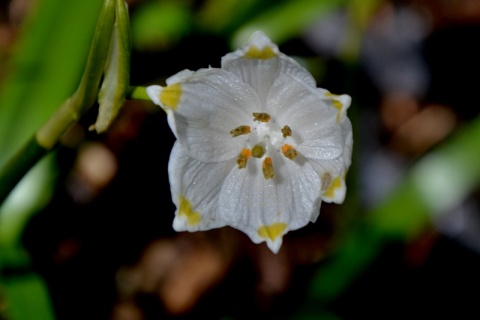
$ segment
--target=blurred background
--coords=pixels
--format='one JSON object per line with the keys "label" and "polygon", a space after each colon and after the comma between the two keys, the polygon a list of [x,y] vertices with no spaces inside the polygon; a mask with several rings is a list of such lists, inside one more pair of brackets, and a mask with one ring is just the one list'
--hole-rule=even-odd
{"label": "blurred background", "polygon": [[[323,204],[318,222],[286,235],[281,251],[274,256],[264,244],[254,245],[242,232],[229,228],[196,233],[175,233],[171,227],[175,208],[170,199],[167,170],[168,158],[174,139],[162,110],[148,102],[128,101],[109,132],[99,135],[88,130],[98,114],[96,106],[64,135],[61,146],[40,162],[22,181],[0,209],[0,319],[109,319],[116,320],[165,319],[243,319],[255,316],[270,319],[384,319],[433,317],[477,318],[480,259],[480,126],[478,94],[480,67],[480,1],[476,0],[178,0],[133,0],[129,2],[132,31],[131,85],[163,84],[166,78],[181,70],[220,66],[220,57],[242,45],[254,30],[262,30],[288,55],[294,57],[314,75],[319,86],[336,93],[347,93],[353,97],[349,115],[354,127],[353,163],[347,179],[347,200],[342,206]],[[20,147],[67,97],[73,93],[81,76],[101,1],[25,0],[0,1],[0,165]]]}

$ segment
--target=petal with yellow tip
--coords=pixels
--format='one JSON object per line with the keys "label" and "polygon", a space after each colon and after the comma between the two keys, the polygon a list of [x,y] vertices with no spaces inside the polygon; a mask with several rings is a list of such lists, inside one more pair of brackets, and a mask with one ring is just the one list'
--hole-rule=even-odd
{"label": "petal with yellow tip", "polygon": [[175,218],[173,224],[174,229],[178,231],[191,231],[206,230],[223,226],[227,224],[225,220],[218,217],[219,210],[218,209],[219,194],[224,181],[229,172],[234,169],[235,163],[235,159],[220,163],[206,163],[196,160],[189,156],[177,140],[172,150],[168,169],[172,198],[172,200],[177,207]]}
{"label": "petal with yellow tip", "polygon": [[346,192],[346,187],[345,182],[343,178],[339,176],[337,176],[332,180],[327,189],[326,189],[322,195],[322,200],[326,202],[342,203],[344,200]]}
{"label": "petal with yellow tip", "polygon": [[257,231],[260,238],[264,238],[267,244],[274,253],[278,252],[279,249],[282,243],[282,237],[287,230],[287,224],[282,222],[279,222],[259,227]]}
{"label": "petal with yellow tip", "polygon": [[293,59],[280,52],[277,45],[270,40],[263,32],[257,31],[251,37],[244,47],[226,55],[222,59],[222,68],[231,72],[238,76],[246,83],[256,90],[262,102],[266,101],[271,87],[278,76],[282,74],[289,74],[299,79],[312,87],[316,87],[316,82],[309,72]]}

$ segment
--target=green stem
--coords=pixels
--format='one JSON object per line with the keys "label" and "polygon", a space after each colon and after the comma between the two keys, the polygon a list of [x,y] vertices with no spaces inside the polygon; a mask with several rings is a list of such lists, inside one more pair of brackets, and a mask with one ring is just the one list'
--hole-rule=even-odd
{"label": "green stem", "polygon": [[[36,136],[30,139],[27,144],[17,151],[17,153],[6,163],[0,169],[0,205],[6,198],[10,192],[26,173],[47,153],[55,146],[58,140],[62,135],[71,125],[77,121],[80,115],[72,110],[79,109],[71,104],[79,99],[72,97],[65,102],[51,117],[43,127],[37,132]],[[130,86],[127,93],[127,99],[151,101],[146,92],[146,88],[141,86]]]}
{"label": "green stem", "polygon": [[6,163],[0,169],[0,205],[6,198],[10,192],[21,179],[30,169],[34,165],[49,151],[39,145],[35,138],[31,138],[23,148],[19,149],[15,155]]}
{"label": "green stem", "polygon": [[126,96],[127,99],[134,100],[144,100],[151,101],[150,97],[147,95],[146,91],[146,87],[138,86],[130,86],[128,89]]}
{"label": "green stem", "polygon": [[60,106],[60,107],[36,133],[25,146],[20,149],[0,170],[0,203],[1,205],[8,195],[15,186],[23,177],[45,154],[56,146],[59,140],[72,124],[78,121],[83,114],[93,105],[98,95],[100,81],[102,76],[107,58],[115,17],[115,0],[105,0],[97,22],[96,28],[85,69],[79,86],[75,93]]}

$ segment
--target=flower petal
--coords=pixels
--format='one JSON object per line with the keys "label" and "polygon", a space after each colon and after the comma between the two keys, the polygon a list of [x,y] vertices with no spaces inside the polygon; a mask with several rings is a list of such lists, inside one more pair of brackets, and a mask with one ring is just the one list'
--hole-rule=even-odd
{"label": "flower petal", "polygon": [[325,160],[310,158],[308,160],[322,179],[321,196],[323,201],[331,203],[332,202],[340,204],[344,201],[346,193],[346,188],[345,177],[351,164],[351,159],[353,143],[352,134],[352,129],[350,121],[346,118],[341,125],[342,132],[343,149],[342,154],[336,159]]}
{"label": "flower petal", "polygon": [[244,47],[226,55],[222,59],[222,68],[236,74],[246,83],[256,90],[259,95],[261,102],[265,102],[271,87],[278,76],[282,74],[289,74],[298,79],[302,80],[308,85],[312,87],[316,87],[316,82],[309,72],[293,59],[279,52],[277,45],[272,42],[263,32],[256,31]]}
{"label": "flower petal", "polygon": [[350,121],[348,118],[344,118],[346,119],[342,122],[342,136],[344,140],[344,144],[343,157],[344,161],[345,171],[350,167],[352,161],[353,141],[353,137],[352,126]]}
{"label": "flower petal", "polygon": [[326,190],[323,192],[321,197],[323,201],[328,202],[326,203],[331,203],[333,202],[339,204],[343,203],[346,193],[346,186],[345,179],[341,176],[339,175],[334,178],[330,183]]}
{"label": "flower petal", "polygon": [[333,107],[337,109],[337,122],[342,123],[347,119],[346,113],[348,108],[350,107],[351,102],[351,98],[350,96],[345,94],[341,95],[336,95],[331,93],[327,91],[325,95],[325,98],[326,96],[328,102],[330,102]]}
{"label": "flower petal", "polygon": [[262,159],[255,159],[249,162],[246,169],[232,170],[225,181],[220,194],[220,203],[219,208],[223,218],[232,226],[243,231],[256,243],[265,241],[271,250],[275,253],[279,250],[283,235],[289,231],[303,227],[310,221],[315,220],[319,213],[320,205],[320,178],[309,163],[300,156],[293,161],[277,154],[272,154],[274,175],[273,179],[267,179],[262,172]]}
{"label": "flower petal", "polygon": [[251,121],[252,112],[258,111],[260,104],[258,97],[254,90],[240,80],[236,75],[224,70],[213,68],[209,69],[202,69],[194,73],[181,74],[170,78],[181,82],[170,81],[167,87],[154,87],[148,90],[152,96],[152,100],[167,110],[170,126],[187,153],[195,159],[206,162],[224,161],[236,157],[247,139],[244,135],[232,137],[230,131]]}
{"label": "flower petal", "polygon": [[346,189],[345,178],[351,159],[353,141],[351,124],[346,115],[351,100],[348,95],[335,95],[324,89],[317,88],[313,77],[294,60],[281,53],[276,45],[261,32],[256,32],[244,47],[222,58],[222,69],[202,69],[196,72],[185,70],[169,78],[165,87],[153,86],[147,88],[147,92],[153,101],[167,112],[169,124],[178,140],[172,151],[169,164],[169,173],[173,202],[178,206],[173,225],[176,230],[204,230],[229,225],[244,232],[256,243],[265,242],[274,253],[278,252],[286,233],[304,226],[318,217],[321,201],[340,203],[344,201]]}
{"label": "flower petal", "polygon": [[268,97],[267,104],[267,112],[275,114],[279,126],[288,125],[292,132],[291,140],[295,141],[297,150],[307,158],[322,159],[334,159],[341,155],[343,145],[341,127],[336,120],[337,114],[337,110],[325,102],[323,92],[309,86],[302,81],[295,78],[290,75],[285,74],[278,77],[273,86]]}
{"label": "flower petal", "polygon": [[219,199],[218,195],[225,179],[235,165],[235,160],[215,163],[204,163],[190,157],[178,141],[174,145],[170,156],[169,167],[169,176],[173,203],[177,206],[173,227],[177,231],[189,231],[206,230],[220,227],[226,225],[226,221],[218,216],[219,211],[218,206]]}

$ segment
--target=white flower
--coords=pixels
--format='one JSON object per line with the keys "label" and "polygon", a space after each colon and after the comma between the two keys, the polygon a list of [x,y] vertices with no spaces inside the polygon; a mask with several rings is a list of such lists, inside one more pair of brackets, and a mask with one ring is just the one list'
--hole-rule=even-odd
{"label": "white flower", "polygon": [[334,95],[323,89],[317,88],[314,78],[294,60],[279,52],[278,47],[261,32],[255,32],[245,47],[223,57],[220,68],[201,69],[196,72],[184,70],[169,78],[166,87],[152,86],[146,88],[150,98],[167,112],[169,124],[177,139],[170,156],[169,173],[173,201],[177,207],[173,228],[178,231],[195,231],[230,226],[245,232],[256,244],[264,241],[275,254],[281,246],[283,235],[316,220],[319,214],[321,201],[342,203],[346,193],[345,176],[351,162],[352,130],[346,112],[351,100],[348,95]]}

